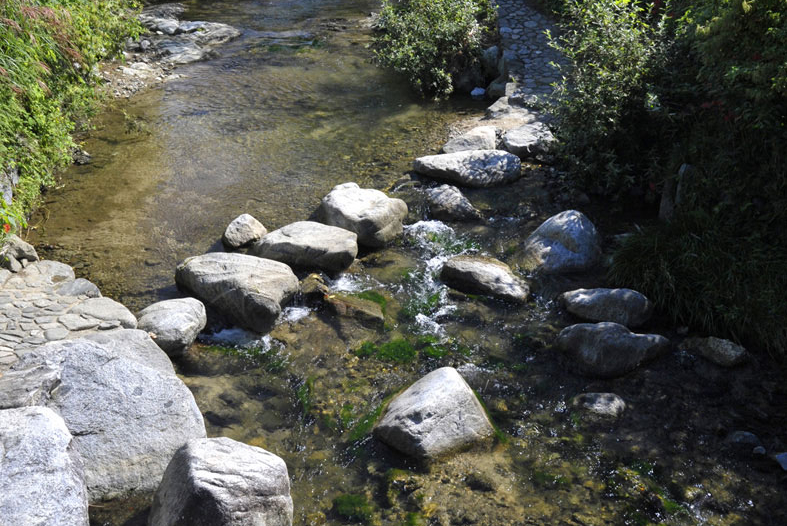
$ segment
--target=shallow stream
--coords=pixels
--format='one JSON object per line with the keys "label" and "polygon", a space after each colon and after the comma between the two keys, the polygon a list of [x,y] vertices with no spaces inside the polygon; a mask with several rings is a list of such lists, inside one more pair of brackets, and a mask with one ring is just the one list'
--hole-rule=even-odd
{"label": "shallow stream", "polygon": [[[411,211],[403,240],[384,250],[362,253],[351,271],[327,281],[333,291],[364,297],[384,305],[386,323],[376,325],[334,316],[328,310],[299,302],[287,309],[273,332],[263,338],[217,323],[176,367],[203,411],[209,436],[226,436],[265,448],[285,459],[291,478],[296,524],[485,525],[560,524],[786,524],[783,475],[771,460],[725,445],[724,438],[735,429],[755,432],[772,452],[784,447],[784,387],[778,376],[756,361],[732,373],[680,352],[616,381],[597,381],[573,374],[550,344],[560,328],[574,322],[553,303],[558,291],[603,283],[602,276],[533,282],[533,300],[521,307],[452,292],[434,277],[440,263],[455,253],[486,253],[517,267],[521,241],[542,220],[556,211],[538,170],[508,188],[467,192],[486,217],[484,224],[463,226],[425,220],[416,183],[397,183],[416,156],[437,151],[451,122],[482,113],[484,106],[465,99],[440,104],[415,100],[401,80],[371,65],[365,19],[377,2],[360,0],[192,0],[184,18],[226,22],[243,30],[241,38],[220,48],[213,60],[179,68],[180,78],[115,106],[100,117],[85,144],[94,162],[70,169],[33,220],[32,240],[45,256],[69,263],[104,292],[135,310],[178,293],[174,286],[174,266],[188,256],[221,249],[218,239],[230,220],[247,211],[271,229],[308,218],[333,185],[348,181],[389,191],[409,201]],[[445,364],[459,368],[486,405],[500,432],[493,442],[430,466],[416,465],[372,439],[367,431],[383,401],[427,372]],[[594,422],[570,403],[581,392],[616,392],[629,406],[618,422]],[[141,499],[92,507],[93,524],[144,524],[148,500]],[[631,227],[591,208],[588,212],[608,238]],[[357,494],[351,514],[334,499]],[[651,328],[675,336],[667,324],[657,319]],[[296,37],[271,34],[296,30]]]}

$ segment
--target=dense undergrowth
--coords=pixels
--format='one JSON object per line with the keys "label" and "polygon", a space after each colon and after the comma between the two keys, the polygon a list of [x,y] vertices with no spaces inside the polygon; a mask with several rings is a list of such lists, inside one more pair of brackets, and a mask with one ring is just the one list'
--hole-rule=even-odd
{"label": "dense undergrowth", "polygon": [[787,0],[592,0],[541,0],[563,20],[564,32],[555,45],[575,62],[557,91],[559,153],[572,183],[629,207],[642,207],[641,195],[656,200],[666,193],[665,205],[674,205],[671,220],[633,233],[615,254],[610,276],[619,284],[640,288],[677,320],[716,335],[725,335],[766,350],[783,359],[787,353],[787,303],[780,297],[787,288],[787,67]]}
{"label": "dense undergrowth", "polygon": [[14,199],[11,205],[0,199],[0,216],[6,233],[24,226],[26,215],[36,203],[42,188],[52,184],[55,171],[70,163],[73,144],[72,134],[95,109],[98,96],[95,88],[97,80],[95,67],[101,59],[118,55],[127,37],[136,35],[140,29],[132,12],[136,7],[134,0],[5,0],[0,3],[0,174],[18,170],[19,182],[14,191]]}

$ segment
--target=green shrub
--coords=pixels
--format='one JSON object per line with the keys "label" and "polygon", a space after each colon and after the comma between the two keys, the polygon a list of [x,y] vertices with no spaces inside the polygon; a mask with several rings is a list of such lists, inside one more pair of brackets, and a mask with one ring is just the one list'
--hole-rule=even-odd
{"label": "green shrub", "polygon": [[96,101],[94,67],[101,59],[115,55],[120,51],[127,37],[138,34],[139,27],[130,10],[136,5],[130,0],[6,0],[0,4],[0,158],[3,163],[0,169],[18,168],[21,180],[15,191],[15,201],[10,207],[0,200],[0,220],[14,229],[24,225],[27,212],[35,205],[42,186],[53,184],[53,171],[68,164],[71,159],[70,153],[74,144],[70,134],[92,111]]}
{"label": "green shrub", "polygon": [[379,64],[405,75],[414,89],[423,96],[445,97],[453,91],[454,76],[478,62],[482,49],[482,36],[493,27],[496,16],[491,0],[402,0],[398,1],[384,0],[377,24],[378,32],[375,37],[373,45],[374,56]]}

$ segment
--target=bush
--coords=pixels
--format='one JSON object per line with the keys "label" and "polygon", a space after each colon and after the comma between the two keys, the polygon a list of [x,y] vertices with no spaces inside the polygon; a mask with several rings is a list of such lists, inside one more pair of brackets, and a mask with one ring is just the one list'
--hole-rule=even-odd
{"label": "bush", "polygon": [[42,186],[53,184],[53,171],[68,164],[74,144],[71,135],[78,123],[92,112],[96,98],[93,69],[99,60],[117,54],[128,36],[137,35],[139,27],[129,10],[135,4],[130,0],[6,0],[0,4],[0,158],[3,162],[0,172],[18,168],[21,177],[11,207],[0,200],[0,220],[12,230],[24,224],[27,212],[34,206]]}
{"label": "bush", "polygon": [[379,64],[405,75],[414,89],[423,96],[440,98],[448,95],[454,90],[454,79],[457,74],[478,63],[482,50],[482,37],[494,27],[496,16],[491,0],[402,0],[398,2],[383,0],[382,10],[377,23],[378,32],[372,45],[375,58]]}

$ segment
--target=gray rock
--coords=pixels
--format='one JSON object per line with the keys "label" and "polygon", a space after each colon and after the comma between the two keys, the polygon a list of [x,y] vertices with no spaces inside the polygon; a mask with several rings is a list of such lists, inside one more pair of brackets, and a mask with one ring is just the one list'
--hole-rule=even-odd
{"label": "gray rock", "polygon": [[0,411],[0,499],[0,522],[12,526],[72,526],[89,524],[87,493],[83,476],[82,460],[74,448],[71,435],[62,418],[50,409],[43,407],[27,407]]}
{"label": "gray rock", "polygon": [[[48,367],[54,370],[59,380],[49,392],[44,403],[62,416],[84,461],[84,471],[90,502],[155,490],[171,457],[188,439],[206,437],[202,417],[190,391],[174,373],[170,364],[166,369],[161,363],[169,362],[165,354],[141,331],[119,331],[117,333],[48,344],[29,351],[12,367],[12,371]],[[129,341],[141,343],[143,335],[147,340],[145,353],[139,353],[138,345],[126,345]],[[159,355],[155,361],[149,358],[154,354]]]}
{"label": "gray rock", "polygon": [[70,331],[78,331],[90,329],[97,327],[101,321],[75,314],[68,313],[63,315],[58,318],[58,322],[65,326]]}
{"label": "gray rock", "polygon": [[776,461],[784,471],[787,471],[787,452],[782,452],[784,453],[779,453],[774,455],[774,458]]}
{"label": "gray rock", "polygon": [[374,429],[374,435],[386,444],[408,455],[420,458],[432,459],[477,442],[493,434],[493,428],[476,396],[456,370],[450,367],[444,367],[427,374],[391,401],[383,416]]}
{"label": "gray rock", "polygon": [[724,441],[736,447],[742,447],[750,451],[756,447],[761,447],[762,443],[758,436],[753,433],[746,431],[739,430],[731,432]]}
{"label": "gray rock", "polygon": [[324,270],[328,272],[338,272],[346,269],[351,265],[358,252],[357,234],[346,229],[310,221],[300,221],[288,225],[266,235],[248,251],[252,255],[282,262],[295,267]]}
{"label": "gray rock", "polygon": [[0,377],[0,409],[7,409],[30,406],[45,405],[49,399],[50,393],[60,382],[59,369],[45,365],[38,366],[6,371]]}
{"label": "gray rock", "polygon": [[455,138],[450,140],[443,146],[442,151],[445,153],[455,153],[460,151],[479,150],[494,150],[496,147],[496,128],[493,126],[479,126]]}
{"label": "gray rock", "polygon": [[222,241],[227,248],[236,249],[248,245],[257,241],[267,234],[267,230],[259,221],[249,214],[242,214],[232,221],[228,226],[223,234]]}
{"label": "gray rock", "polygon": [[157,5],[147,6],[143,9],[142,16],[147,16],[155,18],[177,19],[184,13],[186,9],[185,5],[178,3],[165,3]]}
{"label": "gray rock", "polygon": [[492,46],[484,50],[481,57],[481,62],[484,74],[488,78],[492,78],[496,77],[501,73],[498,69],[500,51],[497,46]]}
{"label": "gray rock", "polygon": [[[534,115],[527,109],[518,105],[512,105],[509,101],[509,96],[501,96],[497,101],[487,108],[485,114],[487,119],[495,120],[502,119],[517,119],[526,122],[533,122],[535,119]],[[507,85],[503,88],[507,90]]]}
{"label": "gray rock", "polygon": [[485,187],[496,186],[512,182],[521,177],[521,161],[515,155],[499,150],[474,150],[420,157],[414,161],[413,167],[416,172],[433,178],[462,186],[473,187]]}
{"label": "gray rock", "polygon": [[524,266],[530,270],[538,270],[545,273],[558,273],[577,272],[587,270],[595,266],[601,257],[600,237],[594,225],[585,215],[578,211],[568,210],[551,217],[539,226],[526,240],[524,246],[526,262]]}
{"label": "gray rock", "polygon": [[533,158],[539,155],[548,154],[551,146],[555,141],[554,137],[548,127],[540,121],[536,121],[508,131],[503,136],[503,148],[522,159]]}
{"label": "gray rock", "polygon": [[61,295],[66,296],[78,296],[82,295],[93,298],[102,297],[99,288],[94,284],[88,280],[82,278],[78,278],[72,281],[67,281],[56,287],[56,292]]}
{"label": "gray rock", "polygon": [[400,199],[390,198],[380,191],[373,189],[362,189],[355,183],[345,183],[334,187],[330,193],[323,198],[318,211],[321,221],[329,225],[336,226],[356,233],[358,237],[358,244],[371,247],[381,247],[400,235],[403,229],[402,223],[408,212],[407,205]]}
{"label": "gray rock", "polygon": [[630,289],[618,289],[598,288],[596,289],[579,289],[563,293],[560,298],[569,312],[585,320],[596,322],[607,321],[621,324],[631,328],[641,326],[650,318],[653,308],[652,303],[642,294]]}
{"label": "gray rock", "polygon": [[96,298],[89,298],[71,308],[70,313],[76,315],[81,315],[106,322],[116,322],[124,328],[136,329],[137,323],[137,319],[125,306],[109,298],[101,297]]}
{"label": "gray rock", "polygon": [[430,216],[436,219],[446,221],[480,220],[482,217],[480,213],[461,192],[457,187],[444,184],[437,187],[427,189],[426,194]]}
{"label": "gray rock", "polygon": [[380,305],[369,300],[343,294],[328,294],[323,297],[326,304],[336,315],[344,317],[356,319],[363,323],[382,326],[385,321],[385,316]]}
{"label": "gray rock", "polygon": [[292,526],[293,510],[287,467],[281,458],[262,449],[224,438],[192,439],[176,452],[165,473],[154,499],[148,524],[152,526]]}
{"label": "gray rock", "polygon": [[622,415],[626,408],[625,402],[619,395],[612,393],[584,393],[575,397],[572,401],[572,405],[588,412],[593,416],[603,418],[618,418]]}
{"label": "gray rock", "polygon": [[732,367],[743,363],[747,357],[746,349],[729,340],[712,337],[706,338],[690,338],[684,341],[682,346],[694,353],[698,354],[720,366],[727,367]]}
{"label": "gray rock", "polygon": [[576,324],[563,329],[556,340],[556,346],[565,352],[578,370],[583,374],[603,378],[613,378],[621,376],[633,370],[641,364],[656,358],[668,352],[671,346],[670,341],[663,336],[652,334],[634,334],[621,324],[604,322],[595,324]]}
{"label": "gray rock", "polygon": [[205,307],[199,300],[192,298],[184,298],[163,301],[150,305],[138,313],[138,329],[155,335],[154,341],[169,357],[176,357],[185,353],[206,325],[207,319]]}
{"label": "gray rock", "polygon": [[244,328],[263,333],[271,329],[281,311],[282,305],[290,300],[298,290],[298,280],[288,265],[279,262],[247,255],[232,253],[209,253],[187,259],[177,267],[176,280],[179,286],[192,293],[207,305],[216,309]]}
{"label": "gray rock", "polygon": [[13,258],[19,261],[25,259],[29,262],[38,261],[39,258],[33,246],[24,241],[14,234],[11,234],[6,237],[5,243],[0,251],[0,264],[7,258]]}
{"label": "gray rock", "polygon": [[8,207],[12,204],[14,187],[19,183],[19,168],[6,165],[6,167],[0,169],[0,195]]}
{"label": "gray rock", "polygon": [[443,265],[440,275],[440,279],[451,287],[466,293],[487,295],[504,300],[518,302],[525,302],[529,294],[529,286],[521,279],[515,276],[508,265],[495,259],[487,257],[461,255],[452,258]]}

